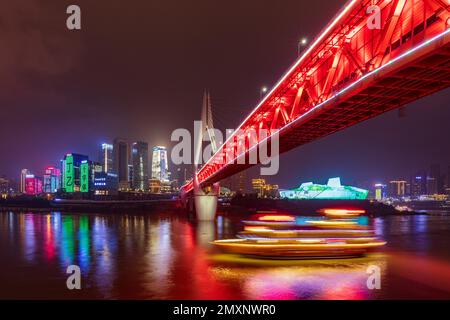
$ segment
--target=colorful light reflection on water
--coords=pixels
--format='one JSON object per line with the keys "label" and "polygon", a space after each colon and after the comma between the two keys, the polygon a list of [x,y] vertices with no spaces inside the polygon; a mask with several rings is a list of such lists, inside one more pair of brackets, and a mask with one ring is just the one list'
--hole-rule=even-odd
{"label": "colorful light reflection on water", "polygon": [[[373,221],[377,234],[388,240],[388,246],[382,252],[359,258],[335,260],[265,260],[220,253],[209,243],[216,239],[232,238],[242,226],[238,223],[242,219],[221,217],[214,223],[197,223],[172,214],[131,215],[123,214],[108,215],[49,213],[16,213],[2,212],[0,216],[0,298],[67,298],[204,299],[367,299],[400,298],[450,298],[450,275],[446,275],[449,266],[450,216],[414,216],[378,218]],[[69,264],[78,264],[82,271],[82,291],[70,291],[65,288],[66,269]],[[367,269],[370,264],[380,266],[382,273],[382,290],[367,290]],[[410,266],[415,261],[422,270],[431,269],[434,274],[427,277],[411,272]],[[295,221],[300,222],[311,218],[297,217]],[[363,218],[359,223],[368,224],[368,218]]]}

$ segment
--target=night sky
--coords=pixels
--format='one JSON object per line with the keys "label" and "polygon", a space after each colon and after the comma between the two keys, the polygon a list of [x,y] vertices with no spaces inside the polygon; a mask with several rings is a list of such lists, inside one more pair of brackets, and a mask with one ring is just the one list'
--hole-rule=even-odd
{"label": "night sky", "polygon": [[[311,40],[344,4],[345,0],[279,0],[275,1],[237,0],[220,1],[210,0],[132,0],[10,1],[0,0],[0,23],[0,135],[0,174],[17,179],[21,168],[28,168],[39,175],[45,165],[57,165],[66,152],[86,153],[96,161],[100,142],[111,142],[116,137],[147,141],[151,145],[169,145],[170,135],[175,128],[192,128],[194,120],[199,119],[204,87],[210,90],[218,128],[233,128],[258,103],[260,87],[273,85],[296,59],[298,40],[304,36]],[[398,117],[398,112],[394,111],[292,151],[282,157],[280,175],[268,179],[285,187],[294,186],[305,180],[324,182],[328,176],[341,176],[344,182],[362,181],[377,182],[385,179],[406,177],[420,169],[426,169],[433,163],[440,163],[446,171],[450,162],[450,89],[408,105],[405,117]],[[66,27],[66,6],[77,3],[82,9],[82,31],[69,31]]]}

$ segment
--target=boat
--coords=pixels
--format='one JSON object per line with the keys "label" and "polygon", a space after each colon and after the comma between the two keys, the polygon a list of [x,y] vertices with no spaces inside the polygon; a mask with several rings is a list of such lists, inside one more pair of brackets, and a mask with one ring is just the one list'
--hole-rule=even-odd
{"label": "boat", "polygon": [[238,234],[236,239],[217,240],[212,243],[220,249],[228,253],[278,259],[304,259],[327,258],[340,258],[360,256],[386,244],[386,242],[377,238],[373,229],[366,225],[359,224],[356,217],[364,211],[340,209],[336,210],[321,210],[322,218],[307,220],[303,226],[298,224],[294,215],[257,215],[251,220],[243,221],[244,229]]}

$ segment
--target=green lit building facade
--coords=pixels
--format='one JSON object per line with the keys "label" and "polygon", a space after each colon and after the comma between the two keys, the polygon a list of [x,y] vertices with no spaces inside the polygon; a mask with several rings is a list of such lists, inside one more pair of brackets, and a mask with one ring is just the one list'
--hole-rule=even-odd
{"label": "green lit building facade", "polygon": [[340,178],[329,178],[327,185],[315,184],[311,182],[303,183],[297,188],[288,190],[280,190],[280,197],[286,199],[302,199],[307,200],[311,199],[334,200],[365,200],[368,195],[368,190],[350,186],[341,185]]}
{"label": "green lit building facade", "polygon": [[78,154],[70,153],[72,154],[67,154],[61,162],[62,166],[62,191],[68,193],[80,192],[85,193],[89,192],[90,180],[90,169],[88,156]]}

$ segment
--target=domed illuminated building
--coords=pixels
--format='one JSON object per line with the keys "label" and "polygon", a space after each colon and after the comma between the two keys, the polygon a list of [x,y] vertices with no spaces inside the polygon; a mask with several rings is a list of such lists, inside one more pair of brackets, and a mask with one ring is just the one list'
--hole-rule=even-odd
{"label": "domed illuminated building", "polygon": [[341,185],[340,178],[339,177],[335,178],[329,178],[327,185],[315,184],[311,182],[303,183],[298,188],[289,190],[280,190],[280,197],[287,199],[322,199],[345,200],[363,200],[367,198],[368,194],[368,190],[363,189],[355,187]]}

